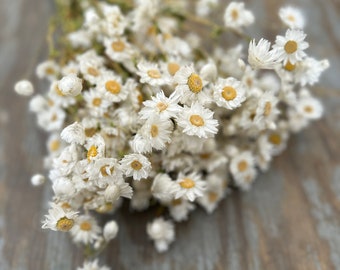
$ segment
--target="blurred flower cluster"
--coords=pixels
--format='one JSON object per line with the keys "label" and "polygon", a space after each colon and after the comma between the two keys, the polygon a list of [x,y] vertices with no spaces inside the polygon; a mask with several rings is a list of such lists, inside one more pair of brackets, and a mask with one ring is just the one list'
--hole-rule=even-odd
{"label": "blurred flower cluster", "polygon": [[[175,238],[174,223],[184,221],[197,206],[201,206],[209,213],[213,212],[221,200],[234,188],[249,190],[259,171],[265,171],[269,168],[272,158],[283,151],[290,135],[303,129],[312,121],[322,116],[322,105],[307,88],[318,81],[321,74],[329,65],[327,60],[317,60],[306,54],[309,44],[303,29],[305,20],[301,11],[292,7],[283,7],[278,14],[286,29],[271,42],[265,39],[255,40],[246,34],[246,27],[255,23],[255,15],[240,2],[231,2],[225,7],[217,0],[195,0],[195,6],[189,1],[146,0],[122,1],[62,1],[61,6],[79,10],[79,28],[65,34],[66,45],[62,54],[52,53],[49,60],[39,64],[36,71],[38,77],[49,81],[50,86],[45,93],[33,95],[28,108],[37,115],[37,124],[50,134],[47,142],[48,154],[45,163],[54,193],[48,213],[43,222],[43,228],[69,232],[74,242],[84,245],[94,253],[103,249],[118,234],[118,226],[114,219],[102,225],[98,214],[112,214],[122,205],[123,198],[127,198],[131,209],[139,212],[157,205],[161,210],[154,220],[146,225],[146,231],[159,252],[166,251]],[[32,84],[25,80],[17,83],[15,89],[19,94],[30,95],[34,92]],[[108,269],[99,266],[97,261],[87,261],[81,269]],[[221,8],[225,10],[220,22],[213,21],[211,15]],[[32,185],[44,184],[45,177],[39,174],[32,177]],[[228,44],[229,37],[238,43]]]}

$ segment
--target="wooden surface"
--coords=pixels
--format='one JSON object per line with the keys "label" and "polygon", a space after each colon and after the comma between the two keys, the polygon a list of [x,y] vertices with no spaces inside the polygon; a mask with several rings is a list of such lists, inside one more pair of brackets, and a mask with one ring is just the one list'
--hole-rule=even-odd
{"label": "wooden surface", "polygon": [[[145,223],[149,218],[143,214],[120,214],[116,217],[120,225],[119,237],[112,242],[108,250],[101,258],[101,262],[108,264],[114,269],[219,269],[290,270],[295,269],[318,270],[340,269],[340,105],[340,4],[339,0],[297,0],[291,2],[304,9],[309,21],[306,30],[311,46],[309,53],[319,58],[329,58],[332,66],[322,78],[322,82],[313,91],[321,97],[326,109],[324,118],[291,139],[287,151],[275,160],[272,168],[268,173],[261,175],[251,191],[247,193],[235,192],[225,200],[217,211],[210,216],[201,210],[195,211],[189,221],[176,226],[177,239],[167,254],[158,255],[145,235]],[[13,93],[13,85],[16,80],[26,77],[41,85],[35,78],[33,67],[46,56],[45,36],[48,18],[53,11],[52,2],[45,0],[0,0],[0,79],[1,83],[0,100],[0,269],[69,270],[82,264],[82,254],[64,234],[40,230],[41,220],[46,211],[46,202],[51,196],[49,187],[33,188],[28,181],[34,172],[42,170],[42,158],[45,153],[45,135],[37,129],[33,115],[27,112],[27,100]],[[285,1],[257,0],[247,0],[247,6],[254,11],[259,22],[257,26],[264,30],[258,34],[269,38],[272,30],[267,22],[277,21],[276,11]]]}

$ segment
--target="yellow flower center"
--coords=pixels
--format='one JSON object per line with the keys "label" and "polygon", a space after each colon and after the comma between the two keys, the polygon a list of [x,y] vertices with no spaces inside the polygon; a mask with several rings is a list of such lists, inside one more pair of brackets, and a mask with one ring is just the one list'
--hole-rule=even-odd
{"label": "yellow flower center", "polygon": [[105,83],[105,87],[107,91],[113,94],[119,94],[121,89],[121,85],[119,84],[120,83],[114,80],[110,80]]}
{"label": "yellow flower center", "polygon": [[289,15],[287,18],[289,21],[294,22],[295,21],[295,17],[293,15]]}
{"label": "yellow flower center", "polygon": [[93,106],[97,107],[100,106],[102,101],[101,98],[94,98],[92,101]]}
{"label": "yellow flower center", "polygon": [[89,128],[85,129],[85,134],[87,137],[91,137],[96,133],[96,129],[94,128]]}
{"label": "yellow flower center", "polygon": [[155,69],[152,69],[147,71],[148,76],[152,78],[157,79],[161,78],[161,74],[160,74],[159,70]]}
{"label": "yellow flower center", "polygon": [[313,111],[313,107],[308,105],[304,107],[304,111],[307,113],[312,113]]}
{"label": "yellow flower center", "polygon": [[248,167],[248,163],[244,160],[243,160],[239,162],[238,165],[238,169],[241,173],[242,172],[246,171]]}
{"label": "yellow flower center", "polygon": [[114,41],[116,42],[112,42],[111,45],[112,49],[116,52],[120,52],[124,51],[125,47],[125,46],[124,42],[120,41]]}
{"label": "yellow flower center", "polygon": [[54,69],[55,68],[49,67],[48,66],[45,70],[46,74],[49,75],[54,75],[56,73]]}
{"label": "yellow flower center", "polygon": [[199,115],[191,115],[190,117],[190,121],[192,125],[199,127],[204,125],[204,121],[202,117]]}
{"label": "yellow flower center", "polygon": [[295,64],[290,63],[290,61],[288,61],[284,67],[286,69],[284,70],[291,71],[295,70],[296,66]]}
{"label": "yellow flower center", "polygon": [[272,104],[270,102],[266,102],[265,104],[264,111],[264,117],[265,115],[267,118],[268,114],[269,116],[272,110]]}
{"label": "yellow flower center", "polygon": [[130,165],[133,170],[137,170],[137,171],[141,170],[143,166],[142,166],[141,162],[137,161],[139,160],[134,160]]}
{"label": "yellow flower center", "polygon": [[222,93],[222,97],[227,101],[234,100],[236,98],[237,94],[236,90],[234,90],[236,89],[230,86],[226,86],[225,88],[224,86]]}
{"label": "yellow flower center", "polygon": [[175,199],[172,201],[172,205],[175,206],[181,205],[182,203],[182,199],[178,198],[180,199]]}
{"label": "yellow flower center", "polygon": [[288,40],[284,47],[284,50],[289,54],[291,54],[297,51],[298,46],[297,42],[293,40],[289,40],[289,42]]}
{"label": "yellow flower center", "polygon": [[61,206],[63,209],[71,209],[71,205],[67,202],[63,202]]}
{"label": "yellow flower center", "polygon": [[95,145],[92,145],[89,149],[87,153],[87,158],[89,162],[90,162],[92,158],[96,157],[98,153],[97,148]]}
{"label": "yellow flower center", "polygon": [[192,73],[189,77],[187,83],[190,90],[191,91],[194,93],[198,93],[202,90],[203,86],[202,80],[198,74]]}
{"label": "yellow flower center", "polygon": [[58,140],[54,140],[50,142],[50,151],[54,151],[53,152],[58,150],[60,147],[60,141]]}
{"label": "yellow flower center", "polygon": [[87,221],[85,221],[80,224],[80,229],[84,231],[90,231],[92,227],[91,223]]}
{"label": "yellow flower center", "polygon": [[158,126],[156,125],[152,125],[150,131],[150,133],[153,138],[158,136],[159,132]]}
{"label": "yellow flower center", "polygon": [[214,201],[215,203],[218,198],[218,194],[215,192],[212,191],[208,193],[208,198],[209,202],[213,203]]}
{"label": "yellow flower center", "polygon": [[160,102],[156,105],[158,109],[160,112],[161,112],[167,109],[168,105],[162,102]]}
{"label": "yellow flower center", "polygon": [[64,217],[62,218],[57,221],[56,228],[60,231],[66,232],[72,229],[72,228],[74,224],[74,220],[73,219],[69,219],[66,217]]}
{"label": "yellow flower center", "polygon": [[195,186],[195,182],[191,179],[189,178],[185,178],[179,183],[182,188],[189,189],[194,187]]}
{"label": "yellow flower center", "polygon": [[239,15],[239,14],[238,10],[234,9],[233,9],[231,13],[231,16],[234,21],[238,19]]}
{"label": "yellow flower center", "polygon": [[90,67],[87,69],[88,74],[89,74],[95,77],[99,76],[100,73],[99,72],[96,68]]}
{"label": "yellow flower center", "polygon": [[169,62],[167,67],[168,71],[172,77],[173,76],[174,76],[180,68],[180,67],[177,63],[171,62]]}
{"label": "yellow flower center", "polygon": [[[107,173],[107,169],[108,165],[105,165],[100,168],[100,173],[101,171],[102,176],[106,177],[110,175]],[[111,169],[113,169],[112,167]]]}
{"label": "yellow flower center", "polygon": [[276,133],[272,133],[269,137],[268,139],[270,143],[274,144],[275,145],[280,145],[282,140],[281,136],[279,135],[281,134]]}

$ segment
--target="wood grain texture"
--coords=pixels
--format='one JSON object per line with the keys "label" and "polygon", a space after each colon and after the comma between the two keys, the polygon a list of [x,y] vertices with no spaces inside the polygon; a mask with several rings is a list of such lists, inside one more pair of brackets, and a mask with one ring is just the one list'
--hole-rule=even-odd
{"label": "wood grain texture", "polygon": [[[201,210],[195,211],[189,221],[176,225],[177,240],[167,254],[158,255],[145,234],[145,225],[153,213],[130,214],[126,206],[123,213],[119,213],[115,217],[120,225],[120,233],[101,257],[101,262],[108,264],[114,269],[186,269],[277,270],[295,269],[300,270],[319,270],[340,269],[340,92],[339,88],[340,58],[340,5],[338,0],[311,1],[303,0],[291,1],[249,0],[245,2],[258,18],[258,22],[250,31],[260,37],[273,37],[278,25],[276,10],[285,3],[291,3],[304,9],[308,22],[306,29],[311,46],[308,52],[316,57],[330,59],[331,68],[323,75],[321,85],[313,90],[322,100],[325,106],[325,117],[300,134],[293,136],[286,151],[275,160],[269,172],[261,175],[251,191],[247,193],[233,192],[211,216]],[[45,136],[36,128],[34,116],[27,113],[27,100],[14,94],[13,85],[16,80],[27,77],[42,89],[47,86],[35,80],[33,69],[46,55],[45,34],[47,30],[47,21],[53,10],[52,1],[40,0],[1,0],[0,5],[0,79],[1,83],[0,100],[0,270],[37,270],[64,270],[73,269],[82,264],[82,254],[70,241],[66,235],[40,230],[40,221],[47,210],[46,202],[51,196],[49,188],[32,188],[29,182],[30,176],[35,172],[42,170],[42,159],[45,152]]]}

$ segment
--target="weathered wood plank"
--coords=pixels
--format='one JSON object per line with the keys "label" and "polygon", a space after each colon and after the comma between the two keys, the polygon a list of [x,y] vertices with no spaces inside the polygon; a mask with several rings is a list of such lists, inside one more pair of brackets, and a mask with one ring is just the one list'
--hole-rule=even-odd
{"label": "weathered wood plank", "polygon": [[[269,172],[261,175],[251,191],[247,193],[233,192],[215,213],[208,215],[201,210],[195,211],[189,221],[176,225],[177,240],[168,253],[160,255],[156,253],[145,233],[145,225],[153,213],[140,213],[132,215],[124,207],[125,212],[116,215],[120,228],[120,233],[100,259],[115,269],[246,269],[256,270],[287,269],[340,269],[340,183],[340,123],[340,98],[339,89],[340,53],[340,6],[337,0],[314,1],[296,0],[293,5],[303,7],[308,20],[306,31],[311,44],[310,53],[320,58],[330,58],[332,68],[322,77],[322,87],[314,90],[322,99],[326,109],[324,119],[293,138],[287,151],[275,160]],[[40,230],[40,221],[46,209],[46,202],[50,197],[50,189],[33,189],[28,182],[31,174],[42,169],[41,163],[44,152],[45,138],[36,128],[33,116],[28,114],[26,100],[15,95],[12,89],[14,82],[24,76],[33,77],[33,67],[46,56],[45,36],[48,18],[53,11],[52,1],[40,0],[29,1],[19,0],[2,0],[0,4],[0,43],[0,62],[4,64],[0,70],[2,86],[0,93],[0,269],[42,269],[63,270],[74,269],[82,263],[82,255],[65,235]],[[257,37],[263,35],[272,39],[279,26],[276,11],[285,1],[257,0],[247,0],[247,4],[257,15],[257,26],[262,29]]]}

